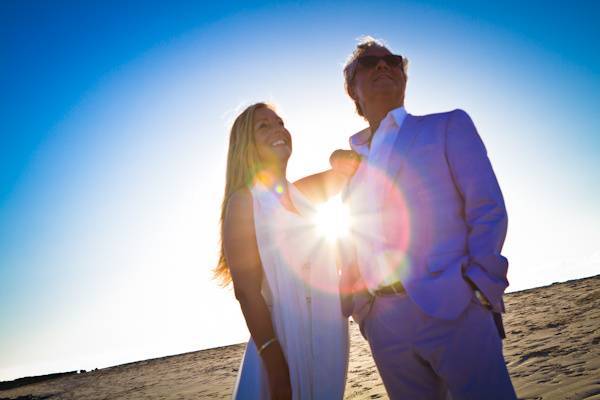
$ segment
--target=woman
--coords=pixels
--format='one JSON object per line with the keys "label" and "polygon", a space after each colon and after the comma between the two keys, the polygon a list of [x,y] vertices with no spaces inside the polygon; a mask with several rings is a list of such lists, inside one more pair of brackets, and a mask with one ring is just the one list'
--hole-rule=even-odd
{"label": "woman", "polygon": [[345,184],[346,175],[331,170],[302,179],[296,186],[286,180],[286,166],[292,150],[291,136],[273,108],[263,103],[257,103],[244,110],[236,119],[231,130],[227,165],[226,184],[221,217],[221,254],[216,274],[225,283],[233,282],[235,295],[239,302],[251,336],[244,355],[234,394],[234,399],[339,399],[343,397],[348,359],[348,335],[347,320],[341,314],[335,253],[317,237],[311,217],[315,209],[309,200],[323,200]]}

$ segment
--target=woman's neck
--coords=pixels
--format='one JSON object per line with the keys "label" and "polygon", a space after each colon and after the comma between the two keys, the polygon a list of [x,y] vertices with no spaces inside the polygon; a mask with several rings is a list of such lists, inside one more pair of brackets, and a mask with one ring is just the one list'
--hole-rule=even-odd
{"label": "woman's neck", "polygon": [[258,176],[258,180],[270,190],[276,194],[283,207],[285,207],[289,212],[299,213],[291,199],[287,179],[286,180],[285,166],[270,166],[262,169]]}
{"label": "woman's neck", "polygon": [[264,166],[258,175],[258,180],[264,185],[272,190],[276,191],[281,194],[283,191],[287,191],[286,166],[274,165]]}

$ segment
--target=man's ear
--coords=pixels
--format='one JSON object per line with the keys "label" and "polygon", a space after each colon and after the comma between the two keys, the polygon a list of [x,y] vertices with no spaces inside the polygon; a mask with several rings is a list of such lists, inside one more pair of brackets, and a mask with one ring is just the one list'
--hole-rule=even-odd
{"label": "man's ear", "polygon": [[347,91],[350,97],[355,101],[357,100],[357,98],[354,89],[352,85],[349,85],[347,89]]}

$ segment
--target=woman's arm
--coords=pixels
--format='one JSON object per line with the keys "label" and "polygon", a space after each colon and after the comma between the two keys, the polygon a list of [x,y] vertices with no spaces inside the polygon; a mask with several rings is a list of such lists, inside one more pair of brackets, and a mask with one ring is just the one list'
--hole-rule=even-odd
{"label": "woman's arm", "polygon": [[318,203],[326,201],[331,197],[341,192],[360,164],[360,156],[352,150],[335,150],[330,157],[330,162],[332,169],[328,170],[302,178],[294,183],[297,188],[314,203]]}
{"label": "woman's arm", "polygon": [[[261,293],[261,287],[263,272],[256,240],[253,213],[253,205],[251,193],[245,189],[234,193],[228,202],[224,219],[223,234],[225,257],[231,273],[236,298],[239,302],[249,330],[258,350],[264,344],[276,337],[273,327],[270,312]],[[267,372],[271,396],[274,399],[291,399],[291,387],[288,366],[279,342],[275,341],[270,344],[260,353]]]}

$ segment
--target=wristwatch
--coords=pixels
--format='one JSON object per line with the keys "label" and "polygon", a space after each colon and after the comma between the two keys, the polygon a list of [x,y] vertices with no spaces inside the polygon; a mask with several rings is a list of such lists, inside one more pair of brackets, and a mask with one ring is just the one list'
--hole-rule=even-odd
{"label": "wristwatch", "polygon": [[476,297],[481,304],[485,307],[490,309],[492,308],[491,304],[487,298],[485,296],[479,289],[475,289],[474,292]]}
{"label": "wristwatch", "polygon": [[492,307],[491,303],[489,301],[486,297],[478,288],[475,284],[469,277],[465,275],[464,278],[465,280],[473,290],[476,297],[479,302],[485,307],[489,309],[493,308]]}

